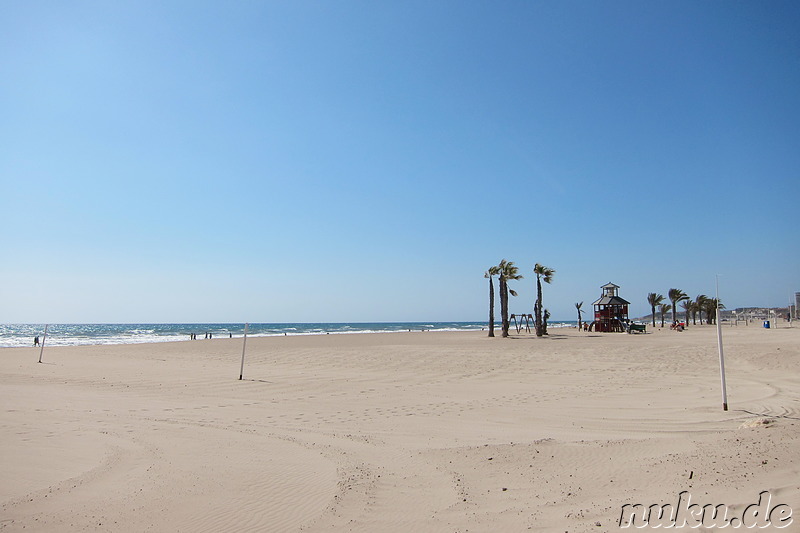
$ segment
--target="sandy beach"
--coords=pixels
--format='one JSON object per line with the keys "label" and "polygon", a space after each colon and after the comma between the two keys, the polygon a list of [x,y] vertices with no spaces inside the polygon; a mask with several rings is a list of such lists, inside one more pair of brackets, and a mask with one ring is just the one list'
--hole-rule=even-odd
{"label": "sandy beach", "polygon": [[[249,338],[243,381],[238,380],[242,338],[134,345],[45,348],[43,364],[37,364],[39,348],[0,348],[0,431],[0,529],[6,531],[262,531],[453,532],[510,531],[576,532],[617,530],[623,504],[674,504],[685,490],[696,504],[725,504],[734,514],[759,501],[759,492],[769,491],[773,503],[800,509],[800,328],[741,326],[724,326],[729,412],[722,411],[715,327],[698,325],[683,332],[649,328],[646,335],[584,333],[573,329],[553,329],[545,339],[529,335],[489,339],[484,332],[425,332]],[[800,515],[786,531],[800,531]]]}

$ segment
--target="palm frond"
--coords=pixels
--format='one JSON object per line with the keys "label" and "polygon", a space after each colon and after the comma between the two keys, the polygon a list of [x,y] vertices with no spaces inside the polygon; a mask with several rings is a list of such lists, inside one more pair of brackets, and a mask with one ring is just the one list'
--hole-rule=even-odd
{"label": "palm frond", "polygon": [[550,268],[540,264],[536,262],[534,269],[534,273],[543,281],[547,283],[551,283],[553,277],[556,272],[555,269]]}
{"label": "palm frond", "polygon": [[683,300],[689,299],[688,295],[680,289],[675,288],[671,288],[668,292],[668,297],[671,302],[676,303]]}
{"label": "palm frond", "polygon": [[519,269],[513,262],[504,260],[498,265],[499,271],[499,275],[505,280],[518,280],[523,278],[519,273]]}

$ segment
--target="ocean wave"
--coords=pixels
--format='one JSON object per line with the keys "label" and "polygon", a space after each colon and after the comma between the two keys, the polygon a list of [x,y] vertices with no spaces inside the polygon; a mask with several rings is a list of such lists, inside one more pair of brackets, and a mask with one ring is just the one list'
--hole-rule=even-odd
{"label": "ocean wave", "polygon": [[[242,337],[244,333],[244,324],[56,324],[48,326],[45,344],[50,346],[111,345],[189,341],[192,335],[197,339],[205,339],[208,334],[212,339]],[[471,331],[486,328],[486,324],[477,322],[394,322],[390,323],[271,323],[248,325],[248,336],[257,337],[308,335],[386,333],[414,331]],[[0,347],[32,347],[36,337],[43,341],[45,326],[38,324],[0,324]]]}

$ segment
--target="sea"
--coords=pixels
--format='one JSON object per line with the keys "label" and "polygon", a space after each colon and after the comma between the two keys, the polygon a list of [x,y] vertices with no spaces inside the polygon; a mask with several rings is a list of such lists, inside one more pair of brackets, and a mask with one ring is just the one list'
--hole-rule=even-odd
{"label": "sea", "polygon": [[[193,335],[196,339],[240,337],[244,335],[245,323],[209,323],[185,324],[0,324],[0,348],[33,346],[35,338],[45,339],[45,326],[47,330],[45,343],[49,346],[103,345],[188,341]],[[354,323],[269,323],[247,324],[248,336],[262,337],[275,336],[404,332],[411,331],[479,331],[488,327],[487,322],[406,322]],[[547,324],[549,328],[574,326],[576,322],[566,321]],[[498,320],[494,325],[499,334],[500,325]],[[512,334],[516,330],[512,322]]]}

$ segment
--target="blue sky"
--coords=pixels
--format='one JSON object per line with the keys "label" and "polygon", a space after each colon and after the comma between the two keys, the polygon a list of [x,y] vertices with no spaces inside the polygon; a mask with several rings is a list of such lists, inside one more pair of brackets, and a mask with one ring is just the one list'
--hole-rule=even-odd
{"label": "blue sky", "polygon": [[616,283],[636,314],[649,313],[645,294],[679,287],[691,295],[713,294],[716,273],[726,306],[783,306],[800,286],[800,5],[795,2],[540,2],[414,1],[392,2],[176,2],[0,2],[0,222],[3,226],[0,298],[0,322],[215,322],[479,320],[487,314],[486,268],[506,258],[522,268],[511,312],[531,312],[535,295],[533,267],[537,261],[558,271],[544,298],[554,318],[573,319],[575,301],[590,305],[606,281]]}

